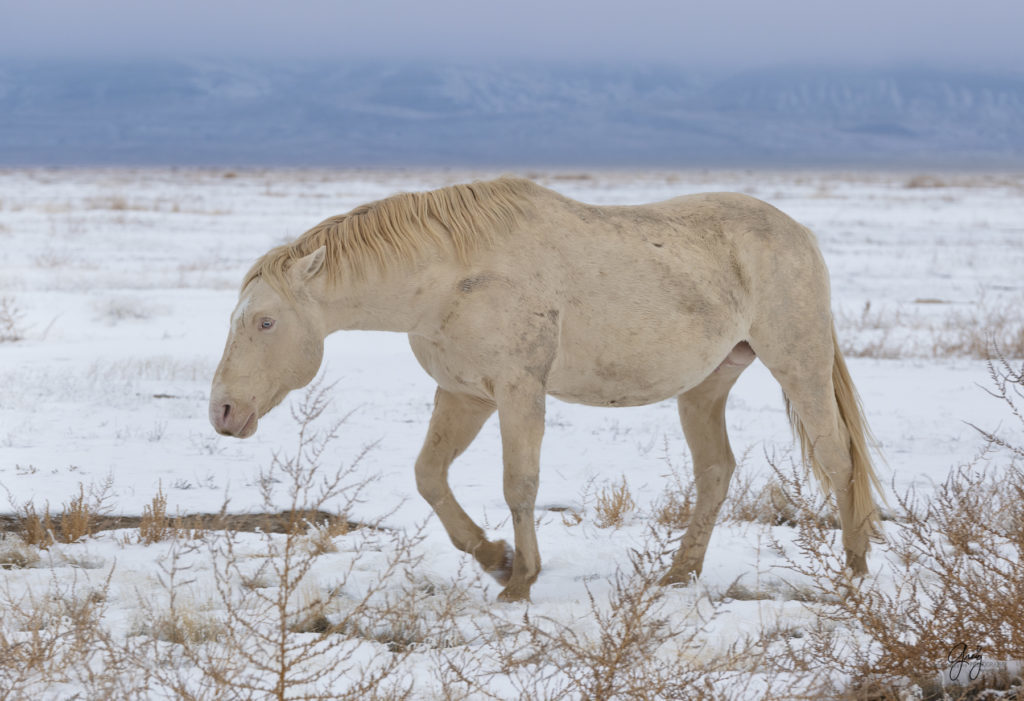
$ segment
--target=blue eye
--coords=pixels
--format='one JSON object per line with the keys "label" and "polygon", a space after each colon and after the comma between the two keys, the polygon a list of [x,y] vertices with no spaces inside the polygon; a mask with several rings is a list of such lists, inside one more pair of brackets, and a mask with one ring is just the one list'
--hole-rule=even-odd
{"label": "blue eye", "polygon": [[263,318],[260,323],[260,328],[263,330],[269,330],[274,326],[275,322],[273,319],[267,318]]}

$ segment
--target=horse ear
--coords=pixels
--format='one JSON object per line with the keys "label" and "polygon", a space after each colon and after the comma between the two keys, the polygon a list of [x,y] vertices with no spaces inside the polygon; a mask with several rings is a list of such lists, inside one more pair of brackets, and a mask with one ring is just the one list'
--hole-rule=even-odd
{"label": "horse ear", "polygon": [[299,282],[306,282],[318,274],[322,269],[326,259],[326,246],[321,246],[312,253],[305,256],[297,260],[292,268],[293,272],[297,277]]}

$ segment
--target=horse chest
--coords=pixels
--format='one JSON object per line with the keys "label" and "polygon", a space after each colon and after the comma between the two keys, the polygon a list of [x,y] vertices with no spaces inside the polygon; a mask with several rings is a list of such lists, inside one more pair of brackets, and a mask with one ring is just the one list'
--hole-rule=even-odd
{"label": "horse chest", "polygon": [[447,343],[422,336],[409,335],[410,347],[421,366],[437,383],[441,388],[454,392],[471,394],[489,399],[493,398],[493,382],[486,371],[474,357],[473,353],[452,343]]}

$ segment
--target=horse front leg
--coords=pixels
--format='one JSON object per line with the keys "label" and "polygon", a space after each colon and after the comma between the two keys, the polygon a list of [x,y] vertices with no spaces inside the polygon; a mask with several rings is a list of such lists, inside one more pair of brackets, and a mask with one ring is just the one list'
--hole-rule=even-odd
{"label": "horse front leg", "polygon": [[417,460],[415,469],[417,488],[438,516],[455,547],[474,556],[483,569],[503,584],[507,582],[511,571],[509,548],[504,541],[488,542],[483,530],[468,516],[456,500],[448,482],[448,469],[452,462],[466,449],[495,410],[494,403],[470,396],[457,394],[438,388],[435,398],[435,406],[425,442]]}
{"label": "horse front leg", "polygon": [[697,498],[688,527],[670,569],[662,579],[660,584],[688,583],[692,577],[700,575],[708,545],[736,465],[726,429],[725,412],[728,393],[742,371],[754,359],[752,353],[742,357],[740,362],[730,363],[729,358],[714,372],[699,385],[678,397],[679,413],[685,437],[690,448],[697,493]]}
{"label": "horse front leg", "polygon": [[507,602],[529,600],[530,588],[540,572],[541,566],[535,527],[534,511],[538,487],[540,449],[544,431],[545,395],[543,384],[532,377],[506,385],[497,400],[503,452],[503,479],[504,495],[512,516],[515,538],[515,546],[511,575],[506,586],[497,598]]}

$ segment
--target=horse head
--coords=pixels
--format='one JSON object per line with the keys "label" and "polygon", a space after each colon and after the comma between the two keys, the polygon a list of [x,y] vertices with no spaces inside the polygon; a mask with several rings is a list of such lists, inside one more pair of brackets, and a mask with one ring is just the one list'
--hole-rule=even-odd
{"label": "horse head", "polygon": [[217,433],[243,438],[254,435],[260,418],[280,403],[289,392],[307,385],[316,376],[322,360],[325,333],[319,306],[312,299],[309,285],[324,265],[325,249],[321,248],[293,262],[281,280],[272,282],[257,276],[247,282],[240,293],[238,303],[231,316],[230,327],[223,355],[213,379],[210,396],[209,418]]}

